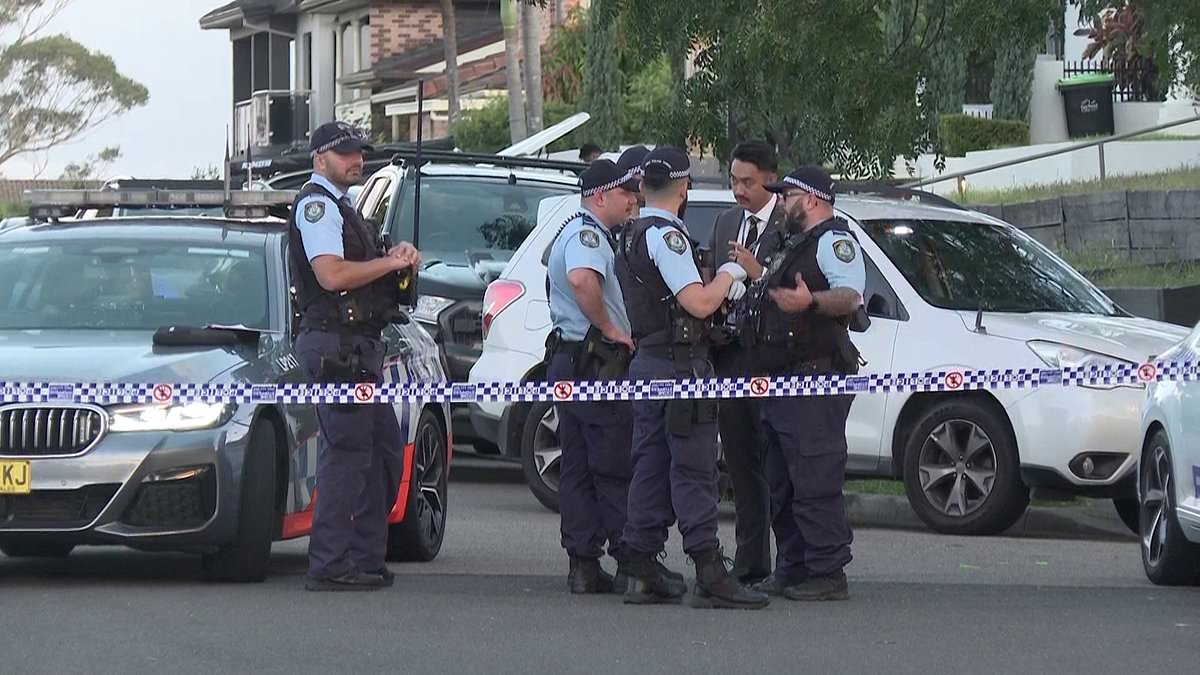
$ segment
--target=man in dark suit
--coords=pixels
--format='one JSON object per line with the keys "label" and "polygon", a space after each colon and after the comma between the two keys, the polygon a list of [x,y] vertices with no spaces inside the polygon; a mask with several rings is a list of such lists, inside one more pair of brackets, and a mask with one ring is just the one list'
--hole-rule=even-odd
{"label": "man in dark suit", "polygon": [[[719,431],[725,460],[735,495],[736,525],[736,549],[733,572],[743,583],[754,583],[767,577],[772,570],[770,550],[770,491],[764,472],[765,451],[758,429],[758,417],[749,399],[721,399],[719,406]],[[781,202],[764,187],[777,181],[778,159],[775,150],[762,140],[739,143],[733,150],[730,170],[732,187],[738,206],[723,213],[716,220],[712,242],[714,267],[729,261],[736,261],[746,269],[751,280],[758,278],[763,270],[761,261],[779,248],[786,213]],[[746,354],[735,340],[713,352],[714,366],[718,377],[736,377],[750,375]]]}

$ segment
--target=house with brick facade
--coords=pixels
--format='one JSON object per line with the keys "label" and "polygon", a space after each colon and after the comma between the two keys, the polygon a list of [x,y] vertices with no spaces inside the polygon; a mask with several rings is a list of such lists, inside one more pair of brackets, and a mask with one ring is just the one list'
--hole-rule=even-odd
{"label": "house with brick facade", "polygon": [[[400,142],[414,139],[419,122],[427,139],[446,135],[448,123],[441,0],[236,0],[208,12],[199,21],[204,30],[227,30],[231,41],[233,98],[231,151],[234,159],[247,163],[306,147],[308,132],[318,124],[335,118],[371,128],[385,140]],[[456,20],[461,108],[465,110],[484,105],[489,98],[506,92],[506,62],[499,0],[454,0]],[[556,11],[551,7],[525,10],[539,12],[540,40],[543,44],[554,26]],[[417,121],[416,89],[418,79],[424,82],[425,116]],[[588,0],[563,0],[565,10]]]}

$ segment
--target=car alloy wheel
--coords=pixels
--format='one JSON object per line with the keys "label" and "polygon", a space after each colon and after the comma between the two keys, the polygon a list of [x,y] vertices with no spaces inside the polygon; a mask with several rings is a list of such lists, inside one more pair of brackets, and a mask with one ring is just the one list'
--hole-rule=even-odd
{"label": "car alloy wheel", "polygon": [[960,517],[973,513],[983,505],[992,491],[996,476],[996,451],[990,438],[976,423],[964,419],[950,419],[939,424],[927,437],[922,448],[918,464],[921,488],[930,504],[947,516]]}
{"label": "car alloy wheel", "polygon": [[448,487],[446,432],[438,416],[427,407],[420,414],[414,440],[414,448],[407,509],[404,520],[389,527],[387,559],[391,561],[428,562],[436,558],[443,544],[447,519]]}
{"label": "car alloy wheel", "polygon": [[556,405],[549,402],[536,402],[526,409],[525,420],[521,434],[520,456],[523,474],[531,493],[547,508],[553,511],[558,511],[562,448],[558,434],[559,418]]}
{"label": "car alloy wheel", "polygon": [[540,421],[534,436],[533,456],[537,472],[544,484],[555,491],[559,489],[562,448],[557,434],[559,422],[556,406],[551,406]]}

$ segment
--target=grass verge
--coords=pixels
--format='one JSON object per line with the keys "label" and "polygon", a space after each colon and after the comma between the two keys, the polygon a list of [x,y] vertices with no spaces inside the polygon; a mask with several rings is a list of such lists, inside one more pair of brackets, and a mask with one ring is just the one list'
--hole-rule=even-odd
{"label": "grass verge", "polygon": [[1070,195],[1123,190],[1163,190],[1200,189],[1200,168],[1190,168],[1156,173],[1109,177],[1104,181],[1095,180],[1064,182],[999,190],[967,190],[962,196],[952,192],[949,197],[965,204],[976,205],[1017,204]]}

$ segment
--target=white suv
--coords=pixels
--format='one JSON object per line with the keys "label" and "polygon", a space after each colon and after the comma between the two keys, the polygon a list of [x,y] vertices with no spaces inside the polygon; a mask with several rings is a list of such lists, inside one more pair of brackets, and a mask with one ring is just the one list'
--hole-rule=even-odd
{"label": "white suv", "polygon": [[[953,369],[1033,368],[1142,363],[1187,335],[1183,328],[1128,315],[1088,281],[1034,239],[1005,222],[926,193],[896,191],[892,196],[865,193],[838,195],[836,209],[852,226],[867,260],[866,298],[871,327],[851,337],[868,362],[862,373],[919,372]],[[955,392],[859,394],[846,424],[849,447],[848,474],[901,477],[914,510],[928,526],[940,532],[982,534],[1004,531],[1024,513],[1032,486],[1081,495],[1113,498],[1123,518],[1136,519],[1134,469],[1141,446],[1139,411],[1143,387],[1121,385]],[[550,327],[542,254],[563,219],[578,207],[577,196],[544,200],[536,227],[486,294],[483,320],[485,339],[483,353],[471,372],[471,381],[520,381],[543,378],[543,344]],[[499,421],[497,443],[510,455],[520,454],[533,492],[547,507],[556,507],[557,463],[556,417],[549,403],[511,404],[477,403],[471,414]],[[735,204],[728,190],[693,190],[685,219],[694,238],[707,248],[717,212]]]}

